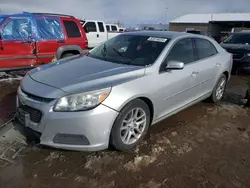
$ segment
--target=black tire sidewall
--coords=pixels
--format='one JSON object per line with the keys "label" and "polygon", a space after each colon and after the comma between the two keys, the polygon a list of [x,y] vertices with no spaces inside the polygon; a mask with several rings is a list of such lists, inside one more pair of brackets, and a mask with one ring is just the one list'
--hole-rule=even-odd
{"label": "black tire sidewall", "polygon": [[[223,74],[219,79],[217,82],[215,87],[214,88],[212,95],[212,101],[215,103],[220,102],[223,98],[226,88],[227,82],[227,77]],[[221,82],[221,80],[224,78],[226,82],[226,84],[223,92],[223,96],[219,99],[217,99],[216,95],[216,91],[218,86]]]}
{"label": "black tire sidewall", "polygon": [[[145,136],[148,130],[150,123],[150,111],[148,106],[146,103],[139,99],[136,99],[127,104],[120,112],[112,128],[110,138],[110,144],[114,149],[122,151],[125,151],[133,149]],[[130,145],[127,145],[122,142],[120,134],[120,128],[125,117],[133,108],[140,108],[144,110],[146,114],[146,126],[144,131],[141,136],[139,140],[134,143]]]}

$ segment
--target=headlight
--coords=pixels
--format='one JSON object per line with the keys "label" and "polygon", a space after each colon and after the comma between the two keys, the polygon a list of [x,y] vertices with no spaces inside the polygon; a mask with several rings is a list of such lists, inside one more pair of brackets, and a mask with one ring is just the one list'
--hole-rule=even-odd
{"label": "headlight", "polygon": [[111,88],[105,88],[107,89],[103,89],[89,92],[81,93],[63,97],[59,99],[56,103],[54,107],[54,111],[59,112],[66,112],[81,111],[88,110],[97,106],[105,100],[108,96],[111,90]]}
{"label": "headlight", "polygon": [[248,53],[247,56],[250,56],[250,53]]}

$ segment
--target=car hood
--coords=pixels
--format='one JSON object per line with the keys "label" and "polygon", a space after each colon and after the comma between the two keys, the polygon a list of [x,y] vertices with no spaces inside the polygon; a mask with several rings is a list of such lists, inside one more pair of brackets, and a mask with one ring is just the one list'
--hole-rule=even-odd
{"label": "car hood", "polygon": [[250,45],[244,44],[233,44],[221,43],[221,46],[228,51],[231,52],[239,51],[240,52],[250,52]]}
{"label": "car hood", "polygon": [[111,87],[143,76],[145,71],[145,67],[139,66],[134,66],[114,63],[100,60],[96,59],[86,56],[79,55],[54,62],[50,64],[44,65],[36,68],[29,72],[29,75],[33,80],[64,91],[68,93],[76,93]]}

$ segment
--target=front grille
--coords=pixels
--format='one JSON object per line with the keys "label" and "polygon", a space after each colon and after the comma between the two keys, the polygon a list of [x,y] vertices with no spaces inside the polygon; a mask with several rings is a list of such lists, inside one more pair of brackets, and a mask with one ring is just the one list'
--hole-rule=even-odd
{"label": "front grille", "polygon": [[33,108],[26,105],[22,105],[18,107],[22,110],[20,110],[18,112],[19,119],[22,121],[23,124],[25,121],[25,114],[29,114],[30,119],[32,122],[39,123],[42,117],[42,113],[38,110]]}
{"label": "front grille", "polygon": [[23,90],[22,91],[23,93],[27,95],[27,97],[33,100],[43,102],[48,103],[54,100],[53,98],[45,98],[31,94]]}

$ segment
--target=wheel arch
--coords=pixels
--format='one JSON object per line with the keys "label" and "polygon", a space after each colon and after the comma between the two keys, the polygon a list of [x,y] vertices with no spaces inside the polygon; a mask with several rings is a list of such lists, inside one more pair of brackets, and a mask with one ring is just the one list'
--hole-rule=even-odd
{"label": "wheel arch", "polygon": [[75,55],[80,54],[81,54],[83,50],[82,50],[80,46],[76,45],[65,45],[67,46],[62,46],[58,48],[56,54],[56,58],[59,59],[61,58],[63,54],[67,53],[71,53]]}
{"label": "wheel arch", "polygon": [[226,77],[228,81],[229,79],[229,72],[228,71],[224,71],[223,73]]}
{"label": "wheel arch", "polygon": [[152,100],[149,97],[145,96],[136,96],[130,99],[125,102],[124,103],[119,109],[120,112],[125,106],[131,102],[132,102],[137,99],[142,100],[148,107],[150,111],[150,126],[152,122],[153,122],[155,110]]}

